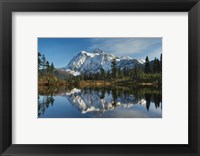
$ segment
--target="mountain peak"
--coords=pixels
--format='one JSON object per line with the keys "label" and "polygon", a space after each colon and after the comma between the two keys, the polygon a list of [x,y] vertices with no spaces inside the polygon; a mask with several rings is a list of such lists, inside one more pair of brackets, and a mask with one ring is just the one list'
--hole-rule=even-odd
{"label": "mountain peak", "polygon": [[102,54],[104,53],[103,50],[99,49],[101,48],[97,48],[93,50],[93,53],[97,53]]}
{"label": "mountain peak", "polygon": [[91,57],[94,57],[95,55],[95,53],[85,52],[87,51],[81,51],[79,54]]}
{"label": "mountain peak", "polygon": [[104,69],[106,72],[111,70],[112,63],[113,59],[116,59],[118,68],[122,69],[125,67],[132,68],[136,65],[143,65],[143,61],[131,58],[131,57],[126,56],[122,57],[118,57],[108,53],[106,53],[102,50],[99,48],[95,49],[92,52],[82,51],[71,60],[67,66],[62,69],[64,69],[68,72],[72,73],[71,74],[76,76],[80,74],[81,73],[95,73],[100,71],[100,69]]}

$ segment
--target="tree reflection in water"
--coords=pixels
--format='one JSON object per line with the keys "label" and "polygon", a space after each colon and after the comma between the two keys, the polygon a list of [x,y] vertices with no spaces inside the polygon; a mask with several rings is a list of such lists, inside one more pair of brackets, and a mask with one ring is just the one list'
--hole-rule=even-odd
{"label": "tree reflection in water", "polygon": [[150,110],[150,104],[154,104],[156,109],[162,109],[162,93],[160,88],[149,87],[149,88],[124,87],[89,87],[79,88],[67,87],[69,88],[61,87],[39,87],[38,108],[38,116],[42,116],[51,104],[52,107],[55,100],[53,96],[61,96],[67,98],[73,107],[83,114],[88,113],[96,113],[100,117],[104,112],[108,111],[112,111],[120,107],[128,109],[134,105],[141,105],[145,104],[147,112]]}
{"label": "tree reflection in water", "polygon": [[40,115],[45,113],[45,110],[49,108],[50,105],[53,106],[55,99],[53,98],[54,90],[56,88],[52,87],[47,87],[43,88],[39,87],[39,94],[41,95],[38,95],[38,116],[40,116]]}

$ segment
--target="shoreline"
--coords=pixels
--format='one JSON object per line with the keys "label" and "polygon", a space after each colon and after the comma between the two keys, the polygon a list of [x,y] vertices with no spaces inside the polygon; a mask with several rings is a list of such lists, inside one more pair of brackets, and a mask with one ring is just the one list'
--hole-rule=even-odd
{"label": "shoreline", "polygon": [[70,83],[64,82],[57,82],[53,84],[49,84],[46,82],[47,83],[42,82],[38,82],[38,86],[59,86],[57,87],[62,86],[72,86],[89,87],[99,87],[106,86],[104,87],[119,86],[159,86],[159,83],[155,82],[142,82],[126,81],[97,81],[89,80],[87,81],[83,81]]}

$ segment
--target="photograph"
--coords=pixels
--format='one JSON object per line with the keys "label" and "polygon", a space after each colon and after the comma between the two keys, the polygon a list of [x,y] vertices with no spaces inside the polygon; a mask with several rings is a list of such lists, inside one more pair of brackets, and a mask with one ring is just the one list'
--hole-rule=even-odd
{"label": "photograph", "polygon": [[37,50],[38,62],[38,112],[37,117],[40,118],[162,118],[162,43],[163,37],[78,37],[65,37],[67,38],[60,37],[56,38],[52,37],[39,37],[38,40]]}

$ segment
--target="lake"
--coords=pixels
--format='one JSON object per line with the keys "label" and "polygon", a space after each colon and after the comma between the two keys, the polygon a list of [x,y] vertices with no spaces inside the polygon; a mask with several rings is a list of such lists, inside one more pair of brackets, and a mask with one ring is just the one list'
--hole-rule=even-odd
{"label": "lake", "polygon": [[142,88],[134,87],[86,87],[82,88],[76,87],[39,87],[38,104],[38,118],[162,118],[162,94],[161,89],[153,87]]}

